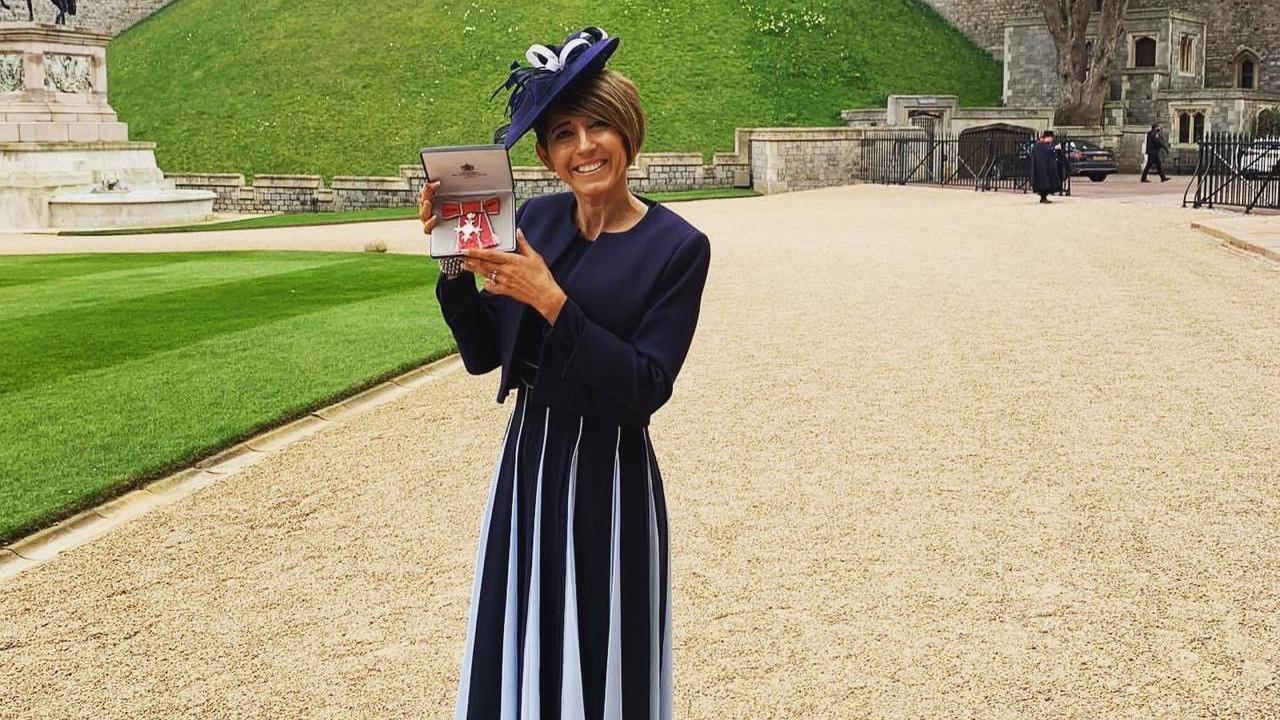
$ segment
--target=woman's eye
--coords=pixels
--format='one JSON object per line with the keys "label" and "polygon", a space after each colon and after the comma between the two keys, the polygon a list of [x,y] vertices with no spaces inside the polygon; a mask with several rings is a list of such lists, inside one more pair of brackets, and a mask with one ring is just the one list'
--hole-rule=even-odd
{"label": "woman's eye", "polygon": [[563,140],[569,138],[573,134],[568,131],[560,131],[554,135],[556,140]]}

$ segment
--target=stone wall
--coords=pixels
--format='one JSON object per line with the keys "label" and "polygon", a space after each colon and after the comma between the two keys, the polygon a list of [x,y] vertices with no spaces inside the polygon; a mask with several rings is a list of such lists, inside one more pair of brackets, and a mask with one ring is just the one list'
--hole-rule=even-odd
{"label": "stone wall", "polygon": [[[68,27],[85,29],[112,35],[116,35],[167,5],[174,0],[81,0],[77,5],[77,14],[66,18]],[[32,7],[36,21],[52,23],[55,19],[57,12],[53,4],[47,0],[33,0]],[[0,10],[0,20],[27,20],[27,6],[25,0],[10,0],[7,4],[11,7],[11,11]]]}
{"label": "stone wall", "polygon": [[[370,177],[336,176],[327,187],[320,176],[302,175],[258,175],[250,186],[241,174],[193,173],[170,173],[166,175],[178,188],[209,190],[216,194],[214,211],[248,214],[273,213],[327,212],[396,207],[412,207],[425,180],[422,166],[404,165],[397,177]],[[701,154],[654,153],[641,155],[627,173],[632,190],[640,194],[750,186],[749,161],[735,153],[718,154],[711,165],[704,164]],[[564,184],[550,171],[540,167],[514,167],[513,171],[517,197],[522,199],[567,190]]]}
{"label": "stone wall", "polygon": [[867,134],[880,131],[866,128],[770,128],[751,130],[749,135],[752,187],[761,193],[770,194],[854,183],[858,175],[862,140]]}
{"label": "stone wall", "polygon": [[1057,75],[1058,56],[1056,46],[1046,25],[1031,19],[1012,21],[1006,25],[1003,32],[1007,57],[1004,64],[1004,83],[1002,97],[1006,104],[1055,107],[1059,102],[1061,85]]}
{"label": "stone wall", "polygon": [[1040,0],[924,0],[928,5],[982,47],[989,49],[995,57],[1000,57],[1003,44],[1003,28],[1008,21],[1026,17],[1041,16]]}

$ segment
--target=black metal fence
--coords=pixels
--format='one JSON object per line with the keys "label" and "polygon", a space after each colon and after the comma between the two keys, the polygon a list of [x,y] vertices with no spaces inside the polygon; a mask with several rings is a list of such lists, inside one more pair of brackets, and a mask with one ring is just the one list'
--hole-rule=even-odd
{"label": "black metal fence", "polygon": [[[978,191],[1009,190],[1027,192],[1031,190],[1031,149],[1035,139],[1034,134],[1004,130],[986,130],[955,136],[929,136],[918,133],[891,132],[863,139],[858,180],[883,184],[927,184],[945,186],[971,187]],[[1063,194],[1070,195],[1071,177],[1063,160]]]}
{"label": "black metal fence", "polygon": [[1196,208],[1217,206],[1242,207],[1247,213],[1257,208],[1280,209],[1280,137],[1264,138],[1233,134],[1210,134],[1199,143],[1199,152],[1196,170],[1184,196],[1183,206],[1191,205]]}

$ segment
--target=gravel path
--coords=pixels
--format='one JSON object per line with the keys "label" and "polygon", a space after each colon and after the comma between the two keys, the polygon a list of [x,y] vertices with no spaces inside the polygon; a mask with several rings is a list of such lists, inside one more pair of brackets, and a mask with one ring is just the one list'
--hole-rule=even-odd
{"label": "gravel path", "polygon": [[[700,334],[674,398],[653,426],[672,513],[679,718],[1277,717],[1280,705],[1280,266],[1232,251],[1188,228],[1189,212],[1069,199],[1045,208],[1022,196],[866,186],[675,206],[711,236],[715,255]],[[19,718],[213,717],[446,718],[453,698],[485,482],[506,417],[490,400],[496,378],[455,375],[343,426],[312,437],[222,483],[0,586],[0,716]]]}

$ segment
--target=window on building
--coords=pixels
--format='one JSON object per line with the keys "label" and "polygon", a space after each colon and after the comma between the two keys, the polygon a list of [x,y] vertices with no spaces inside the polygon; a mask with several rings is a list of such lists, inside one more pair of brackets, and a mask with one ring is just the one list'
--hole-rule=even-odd
{"label": "window on building", "polygon": [[1259,75],[1260,63],[1257,55],[1249,50],[1242,50],[1233,58],[1234,82],[1235,87],[1245,89],[1256,89],[1259,85]]}
{"label": "window on building", "polygon": [[1204,111],[1186,110],[1177,112],[1176,135],[1176,142],[1180,144],[1190,144],[1202,142],[1206,128],[1206,116]]}
{"label": "window on building", "polygon": [[1195,69],[1194,54],[1195,43],[1193,35],[1183,35],[1180,42],[1179,63],[1179,69],[1182,74],[1194,74]]}
{"label": "window on building", "polygon": [[1156,66],[1157,46],[1156,39],[1149,37],[1139,37],[1134,42],[1134,67],[1144,68]]}

